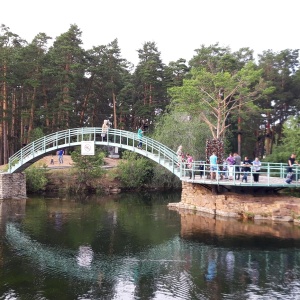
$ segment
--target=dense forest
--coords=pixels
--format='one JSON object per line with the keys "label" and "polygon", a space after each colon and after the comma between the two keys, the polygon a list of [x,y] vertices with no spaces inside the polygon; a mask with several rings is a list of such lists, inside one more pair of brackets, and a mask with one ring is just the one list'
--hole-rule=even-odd
{"label": "dense forest", "polygon": [[223,138],[226,142],[226,150],[261,156],[271,154],[274,145],[279,145],[283,138],[285,121],[292,117],[298,116],[300,107],[300,88],[299,49],[286,49],[276,53],[271,50],[266,50],[255,59],[251,48],[242,48],[235,52],[228,47],[222,47],[218,43],[208,46],[200,45],[194,56],[188,63],[183,57],[167,65],[163,63],[155,42],[145,42],[137,52],[139,61],[136,67],[122,57],[117,38],[107,45],[99,45],[87,50],[82,47],[81,32],[77,25],[71,25],[68,31],[60,35],[48,46],[51,39],[46,33],[38,33],[30,43],[11,31],[8,26],[2,25],[0,35],[0,164],[7,163],[9,156],[31,141],[44,135],[64,129],[88,126],[101,126],[104,119],[109,119],[113,127],[135,132],[140,124],[144,124],[148,134],[174,148],[183,142],[187,152],[191,150],[196,158],[201,158],[206,138]]}

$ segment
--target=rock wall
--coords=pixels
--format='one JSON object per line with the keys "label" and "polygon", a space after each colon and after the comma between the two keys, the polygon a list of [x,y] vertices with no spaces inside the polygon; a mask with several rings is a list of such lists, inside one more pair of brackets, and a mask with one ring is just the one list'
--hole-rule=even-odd
{"label": "rock wall", "polygon": [[170,203],[169,206],[199,211],[219,216],[252,219],[266,219],[293,222],[300,222],[300,199],[293,197],[277,195],[257,195],[228,193],[214,194],[209,188],[204,185],[184,182],[182,182],[182,194],[180,203]]}
{"label": "rock wall", "polygon": [[7,173],[0,173],[0,199],[19,199],[26,198],[26,178],[24,173],[15,173],[11,174]]}

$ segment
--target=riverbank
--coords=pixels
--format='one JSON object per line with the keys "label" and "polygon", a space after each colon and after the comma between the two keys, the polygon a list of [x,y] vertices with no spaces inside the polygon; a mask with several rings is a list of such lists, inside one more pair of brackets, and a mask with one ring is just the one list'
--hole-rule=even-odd
{"label": "riverbank", "polygon": [[[58,156],[46,156],[41,159],[37,162],[37,164],[44,165],[48,168],[53,170],[54,169],[64,169],[72,167],[73,163],[73,161],[71,157],[71,155],[64,155],[63,158],[63,162],[61,163],[59,163]],[[104,167],[107,168],[113,168],[117,166],[120,160],[107,157],[105,158],[104,159]],[[53,163],[51,163],[51,161],[53,158]]]}
{"label": "riverbank", "polygon": [[[50,171],[47,174],[48,183],[46,187],[46,193],[58,193],[68,189],[72,186],[75,186],[76,179],[72,172],[73,161],[70,155],[64,155],[62,163],[59,163],[58,156],[46,156],[39,160],[36,164],[44,166]],[[107,173],[99,179],[95,179],[95,185],[102,191],[106,194],[116,194],[121,192],[121,185],[120,181],[115,178],[108,173]],[[103,168],[106,170],[116,168],[120,160],[107,157],[104,160],[104,164]],[[53,162],[50,161],[53,159]]]}

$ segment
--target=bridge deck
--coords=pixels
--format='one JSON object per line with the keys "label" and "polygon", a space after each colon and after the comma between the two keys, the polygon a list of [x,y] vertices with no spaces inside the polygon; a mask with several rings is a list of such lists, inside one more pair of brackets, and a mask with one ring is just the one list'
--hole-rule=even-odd
{"label": "bridge deck", "polygon": [[247,184],[246,181],[242,182],[242,177],[241,175],[240,180],[234,180],[224,179],[210,180],[212,179],[205,177],[207,176],[202,176],[202,178],[198,175],[196,175],[194,179],[189,179],[189,176],[185,176],[181,177],[181,180],[186,182],[199,183],[209,185],[213,185],[236,186],[240,186],[273,187],[280,187],[284,188],[289,187],[300,187],[300,180],[294,180],[289,184],[285,182],[286,178],[272,177],[268,177],[268,176],[264,174],[260,174],[259,178],[259,182],[254,182],[253,178],[250,174],[247,178]]}
{"label": "bridge deck", "polygon": [[259,178],[259,182],[254,182],[252,175],[248,175],[247,182],[243,181],[241,176],[240,180],[235,179],[231,180],[227,179],[223,179],[211,180],[209,177],[196,175],[194,179],[190,179],[189,176],[183,176],[179,179],[186,182],[196,183],[208,185],[216,185],[229,186],[252,187],[263,187],[286,188],[300,188],[300,180],[294,180],[289,184],[285,182],[286,178],[273,177],[269,177],[265,174],[260,174]]}

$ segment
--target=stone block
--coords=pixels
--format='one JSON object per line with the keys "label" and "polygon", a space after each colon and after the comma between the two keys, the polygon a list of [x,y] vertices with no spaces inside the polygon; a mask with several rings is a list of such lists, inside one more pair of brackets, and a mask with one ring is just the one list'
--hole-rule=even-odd
{"label": "stone block", "polygon": [[1,173],[0,176],[0,199],[19,199],[26,198],[26,178],[24,173]]}

